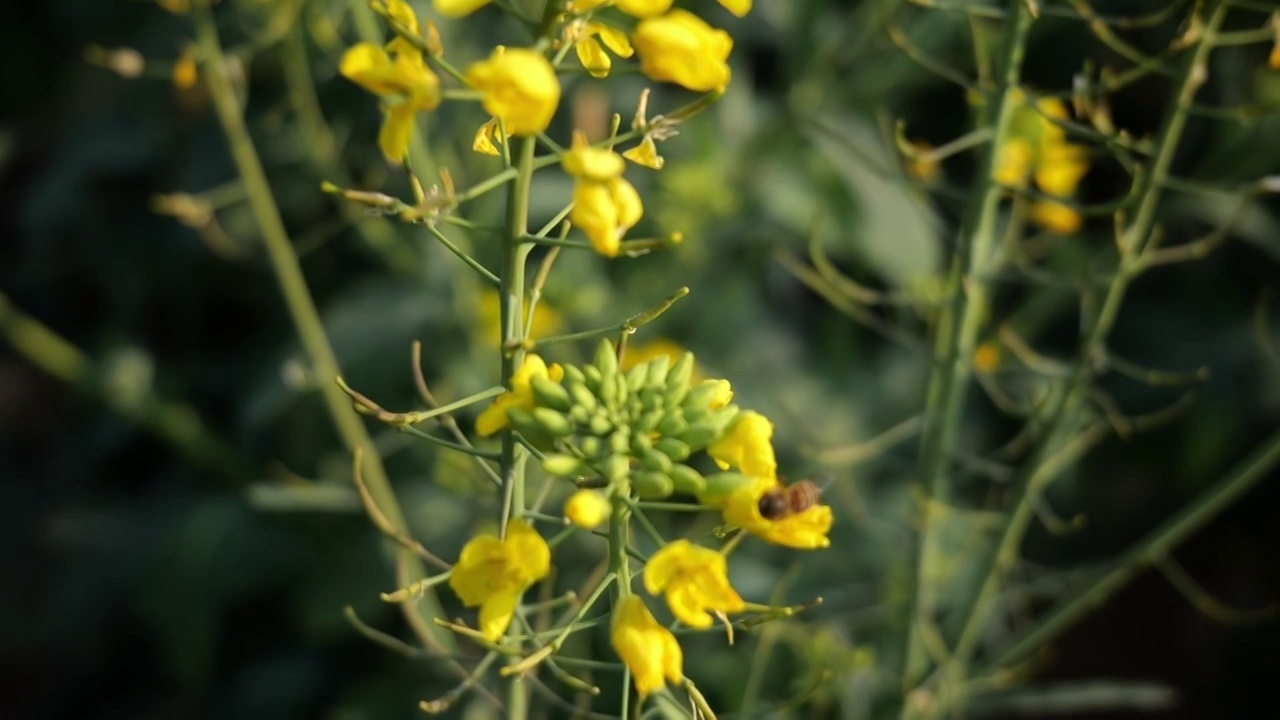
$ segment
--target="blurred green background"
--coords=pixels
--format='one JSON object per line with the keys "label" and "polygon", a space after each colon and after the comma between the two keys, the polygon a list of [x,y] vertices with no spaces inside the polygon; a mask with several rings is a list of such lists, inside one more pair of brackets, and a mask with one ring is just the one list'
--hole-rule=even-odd
{"label": "blurred green background", "polygon": [[[394,585],[387,554],[350,488],[349,465],[310,377],[204,86],[175,87],[172,68],[194,38],[190,19],[141,0],[56,0],[0,5],[0,290],[9,301],[0,306],[0,563],[0,667],[8,687],[0,707],[4,718],[406,718],[453,683],[434,663],[406,660],[357,636],[341,611],[351,604],[366,623],[406,637],[399,615],[376,598]],[[683,2],[735,36],[730,93],[663,147],[665,170],[628,169],[647,206],[636,235],[683,232],[685,242],[668,252],[612,262],[586,253],[564,253],[546,289],[552,324],[574,332],[617,322],[687,284],[694,292],[632,341],[668,340],[695,352],[705,373],[732,380],[740,402],[773,418],[783,474],[821,477],[837,516],[832,550],[796,554],[750,542],[735,557],[734,578],[745,597],[795,603],[823,596],[823,606],[746,634],[730,649],[716,633],[687,642],[690,672],[718,709],[768,716],[864,718],[879,684],[874,660],[887,614],[883,574],[908,532],[906,487],[916,462],[911,423],[923,406],[930,310],[867,309],[859,322],[827,304],[779,261],[803,256],[811,228],[843,273],[879,289],[925,294],[947,268],[971,163],[967,155],[948,161],[932,196],[909,181],[891,150],[886,127],[902,118],[909,138],[940,145],[968,131],[972,112],[964,91],[909,59],[884,30],[892,26],[951,69],[971,73],[970,20],[904,2],[762,2],[741,22],[711,2]],[[422,340],[426,378],[444,401],[486,388],[498,375],[492,324],[475,278],[420,228],[345,205],[318,191],[322,180],[410,197],[406,180],[377,153],[377,100],[335,74],[338,57],[355,36],[347,0],[222,0],[216,15],[247,105],[246,117],[348,382],[389,409],[415,408],[408,345]],[[1085,516],[1086,528],[1058,538],[1037,525],[1025,543],[1026,575],[1052,584],[1117,553],[1204,488],[1276,426],[1280,410],[1275,282],[1280,243],[1278,204],[1265,198],[1246,204],[1229,242],[1204,261],[1157,270],[1132,288],[1111,343],[1118,354],[1157,368],[1210,371],[1187,410],[1150,432],[1109,440],[1055,486],[1049,500],[1061,517]],[[1204,616],[1156,573],[1147,574],[1062,640],[1036,668],[1032,688],[1111,688],[1160,717],[1237,717],[1271,697],[1280,627],[1270,615],[1229,624]],[[1227,190],[1280,170],[1280,72],[1264,69],[1269,45],[1221,49],[1199,102],[1249,114],[1193,118],[1174,170],[1179,176]],[[1212,595],[1231,607],[1262,608],[1280,599],[1278,488],[1267,482],[1177,553],[1178,560]],[[373,427],[417,538],[446,559],[493,519],[496,505],[465,460]],[[1084,63],[1121,63],[1076,20],[1050,11],[1034,27],[1024,74],[1029,86],[1062,94]],[[1078,338],[1074,290],[1014,282],[1000,286],[990,325],[1034,315],[1030,340],[1045,354],[1070,355]],[[483,114],[474,104],[452,103],[422,119],[432,158],[466,188],[500,167],[469,149]],[[613,111],[630,120],[644,78],[625,73],[604,83],[573,75],[551,136],[566,142],[573,126],[603,132]],[[459,66],[525,37],[493,7],[465,20],[439,23],[449,57]],[[1234,196],[1171,193],[1160,210],[1167,244],[1186,242],[1218,226],[1236,205]],[[1114,123],[1140,137],[1155,130],[1168,99],[1168,81],[1156,74],[1113,98]],[[1110,218],[1094,218],[1046,261],[1046,271],[1080,275],[1113,255]],[[963,446],[978,457],[1012,437],[1018,425],[975,391],[963,425]],[[1133,415],[1165,407],[1186,391],[1107,377],[1102,388]],[[603,548],[586,536],[557,549],[560,590],[580,586]],[[570,180],[554,167],[536,175],[532,226],[549,220],[569,195]],[[1082,198],[1098,203],[1124,192],[1125,177],[1097,152]],[[69,349],[32,330],[15,312],[34,318],[88,356],[72,384],[50,376],[47,363],[66,369]],[[1181,13],[1125,35],[1149,53],[1167,46]],[[905,422],[900,439],[872,458],[857,457],[859,444]],[[618,677],[603,673],[596,712],[617,712]],[[480,223],[501,218],[501,192],[463,210]],[[605,633],[585,634],[574,652],[611,661]],[[1099,12],[1147,14],[1165,2],[1096,2]],[[1233,29],[1260,27],[1264,2],[1230,14]],[[490,237],[455,235],[485,262],[498,257]],[[1012,718],[1022,706],[1012,694],[974,710]],[[691,98],[660,87],[649,112],[673,109]],[[551,352],[552,360],[585,359],[586,346]],[[992,383],[1016,388],[1026,377],[994,372]],[[537,712],[566,717],[570,711],[541,699]],[[469,698],[453,714],[492,712]],[[447,614],[464,612],[445,592]]]}

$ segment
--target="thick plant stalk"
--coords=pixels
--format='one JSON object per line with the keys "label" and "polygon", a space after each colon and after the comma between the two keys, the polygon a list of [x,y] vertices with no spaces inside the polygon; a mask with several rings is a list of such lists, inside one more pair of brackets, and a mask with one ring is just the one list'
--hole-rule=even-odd
{"label": "thick plant stalk", "polygon": [[[349,450],[363,449],[363,477],[372,496],[386,518],[397,531],[407,535],[407,524],[380,459],[361,419],[346,396],[332,380],[339,375],[337,362],[285,228],[265,173],[243,118],[242,109],[226,69],[225,57],[208,0],[196,3],[196,28],[203,73],[237,168],[247,191],[250,208],[259,229],[290,314],[319,383],[322,396],[341,438]],[[401,603],[406,619],[422,641],[441,653],[451,653],[455,645],[452,635],[425,619],[440,614],[434,594],[428,593],[417,603]],[[420,560],[406,549],[396,549],[397,585],[404,587],[426,576]]]}
{"label": "thick plant stalk", "polygon": [[[1008,36],[1004,57],[1004,74],[990,104],[992,139],[984,154],[979,177],[984,179],[975,190],[961,236],[961,257],[950,278],[951,303],[940,320],[935,349],[936,364],[930,382],[916,483],[922,497],[944,504],[951,495],[947,471],[965,398],[972,383],[972,358],[978,335],[988,316],[991,291],[987,274],[996,242],[996,226],[1003,190],[993,179],[1002,146],[1018,102],[1015,98],[1026,41],[1032,18],[1023,0],[1010,0]],[[919,683],[929,664],[918,618],[927,609],[922,606],[925,550],[930,539],[929,511],[925,510],[919,516],[919,529],[913,541],[911,560],[904,582],[906,586],[906,616],[901,623],[905,642],[901,659],[904,692]]]}

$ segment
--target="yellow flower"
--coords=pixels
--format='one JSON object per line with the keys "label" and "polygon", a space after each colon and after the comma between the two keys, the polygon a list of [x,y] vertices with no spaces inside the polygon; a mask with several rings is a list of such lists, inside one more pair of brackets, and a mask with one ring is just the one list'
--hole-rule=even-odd
{"label": "yellow flower", "polygon": [[994,177],[996,181],[1003,185],[1020,187],[1024,185],[1031,171],[1034,153],[1030,143],[1025,139],[1014,136],[1001,147],[998,155]]}
{"label": "yellow flower", "polygon": [[542,54],[532,50],[519,48],[509,49],[498,46],[489,59],[473,64],[466,72],[466,80],[483,94],[483,106],[486,111],[503,122],[509,135],[518,136],[534,135],[547,129],[556,110],[561,94],[560,84],[550,63]]}
{"label": "yellow flower", "polygon": [[194,87],[198,80],[198,74],[196,60],[196,49],[194,45],[189,45],[184,49],[172,68],[171,79],[174,87],[180,90],[185,90]]}
{"label": "yellow flower", "polygon": [[641,71],[654,80],[673,82],[693,91],[704,92],[723,89],[729,84],[731,73],[727,61],[733,45],[732,40],[726,32],[711,27],[692,13],[677,9],[663,16],[644,19],[637,26],[631,40],[639,56]]}
{"label": "yellow flower", "polygon": [[734,15],[741,18],[748,14],[752,7],[752,0],[718,0],[720,4],[730,11]]}
{"label": "yellow flower", "polygon": [[623,12],[638,18],[646,18],[664,13],[670,8],[674,0],[617,0],[616,7]]}
{"label": "yellow flower", "polygon": [[688,540],[680,539],[665,546],[652,556],[644,569],[644,586],[652,596],[663,592],[674,616],[689,627],[701,629],[709,627],[714,623],[710,611],[727,614],[742,611],[745,603],[730,584],[727,575],[727,559],[721,552],[693,545]]}
{"label": "yellow flower", "polygon": [[640,165],[656,170],[661,170],[666,161],[657,152],[655,140],[651,135],[645,134],[640,144],[622,153],[623,157]]}
{"label": "yellow flower", "polygon": [[1073,208],[1061,202],[1047,201],[1037,201],[1032,204],[1030,212],[1030,219],[1036,224],[1054,233],[1061,235],[1069,235],[1079,230],[1082,224],[1082,219],[1079,213]]}
{"label": "yellow flower", "polygon": [[1001,354],[999,346],[996,343],[988,341],[981,344],[975,349],[972,362],[975,371],[982,373],[990,373],[998,369],[1001,361]]}
{"label": "yellow flower", "polygon": [[766,493],[780,489],[780,483],[773,477],[758,477],[725,496],[704,498],[704,502],[720,507],[726,523],[743,529],[770,543],[798,549],[812,549],[829,547],[828,535],[833,519],[830,506],[817,504],[797,513],[787,515],[779,519],[764,518],[760,513],[759,502]]}
{"label": "yellow flower", "polygon": [[771,442],[773,424],[762,415],[753,411],[744,411],[737,419],[726,434],[708,447],[708,452],[721,469],[737,468],[741,473],[756,478],[765,478],[776,483],[776,461]]}
{"label": "yellow flower", "polygon": [[495,143],[502,143],[501,130],[497,118],[492,118],[481,126],[475,135],[473,141],[473,151],[497,157],[501,154]]}
{"label": "yellow flower", "polygon": [[610,511],[609,502],[600,491],[584,489],[574,492],[566,502],[564,508],[564,515],[572,523],[578,527],[589,530],[596,528],[608,518]]}
{"label": "yellow flower", "polygon": [[621,176],[625,168],[625,163],[621,156],[611,151],[590,147],[581,132],[575,132],[573,146],[562,158],[562,168],[576,179],[573,195],[574,206],[569,219],[586,234],[595,250],[606,257],[614,257],[619,253],[621,237],[643,216],[643,204],[634,187]]}
{"label": "yellow flower", "polygon": [[666,682],[679,683],[683,677],[681,649],[674,635],[656,621],[639,596],[628,595],[619,599],[613,614],[611,637],[614,648],[632,674],[637,691],[643,697],[662,688]]}
{"label": "yellow flower", "polygon": [[371,43],[360,43],[347,50],[342,57],[339,68],[341,74],[370,91],[384,98],[387,115],[379,134],[379,145],[388,160],[399,164],[407,153],[415,112],[434,110],[441,102],[439,79],[426,65],[422,55],[399,37],[389,45],[391,52]]}
{"label": "yellow flower", "polygon": [[716,389],[708,405],[708,409],[715,410],[726,407],[731,402],[734,393],[728,380],[722,379],[716,379],[708,381],[716,384]]}
{"label": "yellow flower", "polygon": [[[624,58],[632,57],[634,51],[625,33],[615,28],[596,22],[588,22],[581,25],[581,29],[572,31],[569,41],[574,43],[574,48],[580,62],[592,77],[602,78],[607,76],[612,64],[611,59],[604,49],[606,47],[614,53]],[[576,24],[569,27],[580,27]]]}
{"label": "yellow flower", "polygon": [[1074,194],[1080,181],[1089,169],[1083,147],[1061,141],[1055,141],[1042,146],[1036,165],[1034,175],[1036,185],[1043,191],[1050,194],[1066,197]]}
{"label": "yellow flower", "polygon": [[534,399],[531,384],[533,378],[539,376],[546,377],[558,383],[563,377],[563,368],[556,363],[548,367],[539,355],[528,353],[520,367],[513,373],[511,390],[498,396],[492,405],[484,410],[478,417],[476,423],[477,433],[483,437],[490,436],[506,427],[509,423],[507,413],[509,409],[516,407],[530,412],[534,407]]}
{"label": "yellow flower", "polygon": [[489,4],[492,0],[433,0],[433,6],[436,11],[443,16],[455,18],[464,16],[470,14],[485,5]]}
{"label": "yellow flower", "polygon": [[508,523],[505,540],[490,534],[480,534],[465,545],[449,579],[449,583],[466,607],[480,606],[479,626],[482,633],[491,642],[499,639],[507,629],[520,597],[529,586],[546,576],[550,568],[550,550],[544,539],[532,528],[521,520],[513,520]]}
{"label": "yellow flower", "polygon": [[[1070,112],[1066,104],[1055,98],[1039,98],[1032,101],[1023,91],[1015,91],[1014,101],[1018,103],[1010,127],[1010,136],[998,152],[994,180],[1006,185],[1024,188],[1030,179],[1041,192],[1064,199],[1074,196],[1081,180],[1088,171],[1088,158],[1084,147],[1069,142],[1065,130],[1055,122],[1070,119]],[[1071,234],[1083,224],[1079,213],[1064,202],[1049,200],[1038,200],[1031,204],[1030,218],[1033,223],[1058,234]]]}

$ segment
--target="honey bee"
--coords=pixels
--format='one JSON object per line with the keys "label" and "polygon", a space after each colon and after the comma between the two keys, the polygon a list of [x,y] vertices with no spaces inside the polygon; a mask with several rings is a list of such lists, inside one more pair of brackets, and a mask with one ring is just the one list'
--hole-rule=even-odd
{"label": "honey bee", "polygon": [[810,480],[800,480],[788,485],[779,484],[765,492],[758,501],[758,509],[761,517],[773,521],[781,520],[804,511],[820,503],[822,491],[817,484]]}

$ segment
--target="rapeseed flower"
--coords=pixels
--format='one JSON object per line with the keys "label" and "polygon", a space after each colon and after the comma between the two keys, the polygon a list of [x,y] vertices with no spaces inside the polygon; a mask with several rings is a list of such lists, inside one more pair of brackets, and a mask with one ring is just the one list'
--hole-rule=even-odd
{"label": "rapeseed flower", "polygon": [[550,123],[559,103],[561,88],[556,74],[549,61],[540,53],[533,50],[498,46],[489,59],[475,63],[465,73],[467,81],[483,95],[482,103],[485,110],[504,124],[508,134],[514,136],[529,136],[544,131]]}
{"label": "rapeseed flower", "polygon": [[773,425],[766,417],[754,411],[744,411],[724,436],[709,446],[707,451],[721,469],[735,468],[743,474],[755,478],[766,478],[776,482],[776,459],[771,443]]}
{"label": "rapeseed flower", "polygon": [[579,528],[590,530],[600,526],[608,517],[611,509],[608,501],[604,494],[596,490],[582,489],[575,492],[569,497],[564,506],[564,515],[567,520]]}
{"label": "rapeseed flower", "polygon": [[676,83],[692,91],[705,92],[724,89],[732,76],[727,60],[733,45],[731,37],[722,30],[713,28],[696,16],[684,10],[676,9],[662,16],[648,17],[638,24],[632,36],[632,44],[639,56],[641,71],[654,80]]}
{"label": "rapeseed flower", "polygon": [[[1015,112],[1010,132],[1011,136],[998,151],[994,179],[1002,184],[1014,187],[1026,187],[1031,180],[1041,192],[1064,200],[1075,195],[1080,181],[1089,169],[1085,147],[1068,142],[1065,131],[1053,121],[1069,119],[1069,111],[1062,101],[1052,98],[1029,99],[1025,94],[1018,92],[1020,105]],[[1071,234],[1080,228],[1082,219],[1076,210],[1062,200],[1038,199],[1030,205],[1030,220],[1039,226],[1058,234]]]}
{"label": "rapeseed flower", "polygon": [[562,168],[576,180],[573,195],[574,206],[570,215],[570,221],[584,232],[597,252],[607,257],[616,257],[620,249],[621,239],[643,216],[643,204],[634,186],[621,177],[626,165],[621,156],[609,150],[590,147],[581,132],[575,132],[573,147],[562,156]]}
{"label": "rapeseed flower", "polygon": [[402,39],[398,38],[388,46],[389,50],[371,43],[360,43],[347,50],[340,61],[339,70],[342,75],[383,98],[386,116],[379,134],[378,144],[389,161],[399,163],[407,154],[415,113],[435,109],[441,102],[439,78],[427,67],[422,54]]}
{"label": "rapeseed flower", "polygon": [[630,58],[635,52],[624,32],[599,22],[580,22],[570,24],[566,30],[566,42],[572,42],[579,61],[592,77],[602,78],[607,76],[612,66],[612,60],[604,48],[623,58]]}
{"label": "rapeseed flower", "polygon": [[613,610],[611,638],[615,650],[631,672],[638,693],[643,697],[663,687],[665,682],[678,683],[683,679],[682,651],[676,638],[670,631],[658,624],[639,596],[627,595],[619,599]]}
{"label": "rapeseed flower", "polygon": [[645,566],[643,577],[645,589],[652,595],[664,593],[669,607],[676,618],[691,628],[703,629],[711,626],[713,622],[711,612],[725,614],[742,611],[744,602],[729,582],[727,575],[727,559],[722,553],[694,545],[683,538],[666,545],[653,555]]}
{"label": "rapeseed flower", "polygon": [[781,491],[783,485],[774,477],[756,477],[726,495],[704,498],[704,502],[720,508],[726,523],[744,530],[770,543],[798,549],[814,549],[828,547],[830,543],[828,536],[833,520],[832,510],[828,505],[816,504],[801,511],[774,519],[763,517],[758,506],[766,493]]}
{"label": "rapeseed flower", "polygon": [[498,396],[492,405],[484,410],[478,417],[476,423],[476,432],[483,437],[491,436],[509,425],[508,411],[513,408],[531,411],[535,404],[531,383],[534,377],[546,377],[555,382],[559,382],[563,377],[563,368],[557,364],[552,364],[549,368],[541,357],[530,352],[525,357],[523,363],[513,374],[511,382],[511,390]]}
{"label": "rapeseed flower", "polygon": [[484,637],[492,642],[501,638],[509,625],[520,597],[527,588],[548,574],[550,567],[550,550],[542,536],[522,520],[511,520],[507,526],[506,537],[501,539],[491,534],[480,534],[465,545],[449,579],[449,584],[467,607],[480,606],[479,626]]}

